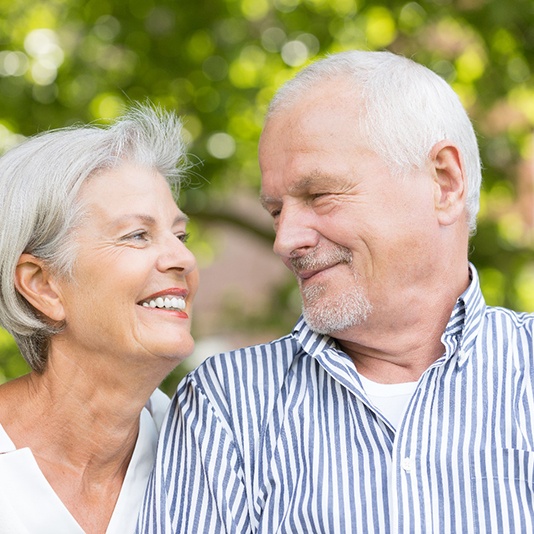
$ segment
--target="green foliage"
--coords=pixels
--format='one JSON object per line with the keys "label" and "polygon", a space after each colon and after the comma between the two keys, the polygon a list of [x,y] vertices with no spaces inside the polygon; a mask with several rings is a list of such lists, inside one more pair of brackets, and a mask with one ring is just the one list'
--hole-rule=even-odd
{"label": "green foliage", "polygon": [[[479,230],[473,239],[471,257],[480,270],[483,287],[490,303],[534,311],[534,182],[532,166],[534,107],[533,59],[534,55],[534,11],[531,0],[436,0],[427,2],[358,0],[198,0],[194,2],[174,2],[170,0],[130,0],[126,2],[103,0],[53,0],[8,2],[0,0],[0,148],[5,149],[28,134],[81,121],[107,120],[117,115],[128,102],[149,99],[180,112],[184,117],[190,152],[203,163],[196,172],[209,180],[193,178],[193,186],[182,197],[182,207],[201,225],[207,222],[229,221],[268,241],[272,234],[218,205],[214,200],[239,188],[257,190],[260,181],[255,152],[266,106],[277,87],[308,62],[326,53],[353,48],[389,49],[409,56],[435,70],[452,84],[470,112],[479,135],[485,175]],[[271,308],[252,322],[258,327],[277,324],[286,331],[279,311],[292,291],[282,287]],[[0,367],[8,377],[21,372],[11,365],[12,344],[1,348]],[[192,242],[199,252],[211,246],[208,232]]]}
{"label": "green foliage", "polygon": [[21,356],[13,339],[5,330],[0,329],[0,384],[11,378],[19,376],[28,372],[29,368]]}

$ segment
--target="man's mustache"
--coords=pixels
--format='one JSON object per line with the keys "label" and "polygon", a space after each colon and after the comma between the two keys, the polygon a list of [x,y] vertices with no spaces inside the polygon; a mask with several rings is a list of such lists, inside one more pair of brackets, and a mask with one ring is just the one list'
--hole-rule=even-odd
{"label": "man's mustache", "polygon": [[352,254],[350,250],[344,247],[338,246],[327,250],[316,248],[303,256],[293,257],[289,259],[293,272],[321,270],[337,264],[348,264],[352,263]]}

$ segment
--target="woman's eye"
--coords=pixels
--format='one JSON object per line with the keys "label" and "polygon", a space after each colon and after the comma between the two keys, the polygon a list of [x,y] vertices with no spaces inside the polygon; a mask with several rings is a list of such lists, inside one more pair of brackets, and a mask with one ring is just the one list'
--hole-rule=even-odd
{"label": "woman's eye", "polygon": [[188,233],[185,233],[181,234],[177,234],[176,238],[177,237],[182,243],[187,243],[188,239],[189,241],[190,234]]}
{"label": "woman's eye", "polygon": [[146,241],[148,241],[148,233],[145,231],[137,231],[125,236],[125,240],[137,241],[141,242]]}

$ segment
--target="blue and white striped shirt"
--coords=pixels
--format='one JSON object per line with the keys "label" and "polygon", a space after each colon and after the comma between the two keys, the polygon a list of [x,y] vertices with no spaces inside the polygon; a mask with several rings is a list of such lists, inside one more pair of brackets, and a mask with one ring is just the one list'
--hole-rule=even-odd
{"label": "blue and white striped shirt", "polygon": [[348,533],[534,533],[534,316],[486,306],[480,291],[476,271],[472,268],[473,282],[457,302],[442,339],[446,353],[423,373],[397,430],[370,404],[353,363],[331,337],[314,334],[301,319],[292,334],[273,342],[212,357],[189,375],[179,386],[161,436],[155,470],[150,481],[140,521],[140,531],[154,533]]}

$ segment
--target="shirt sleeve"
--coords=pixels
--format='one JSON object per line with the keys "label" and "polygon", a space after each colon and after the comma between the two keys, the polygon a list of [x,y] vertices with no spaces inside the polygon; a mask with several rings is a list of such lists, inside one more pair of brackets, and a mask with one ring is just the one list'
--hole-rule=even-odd
{"label": "shirt sleeve", "polygon": [[163,425],[154,469],[150,478],[138,527],[138,533],[200,533],[207,532],[230,533],[251,533],[242,458],[234,439],[231,426],[224,416],[224,408],[215,405],[190,375],[180,384]]}

